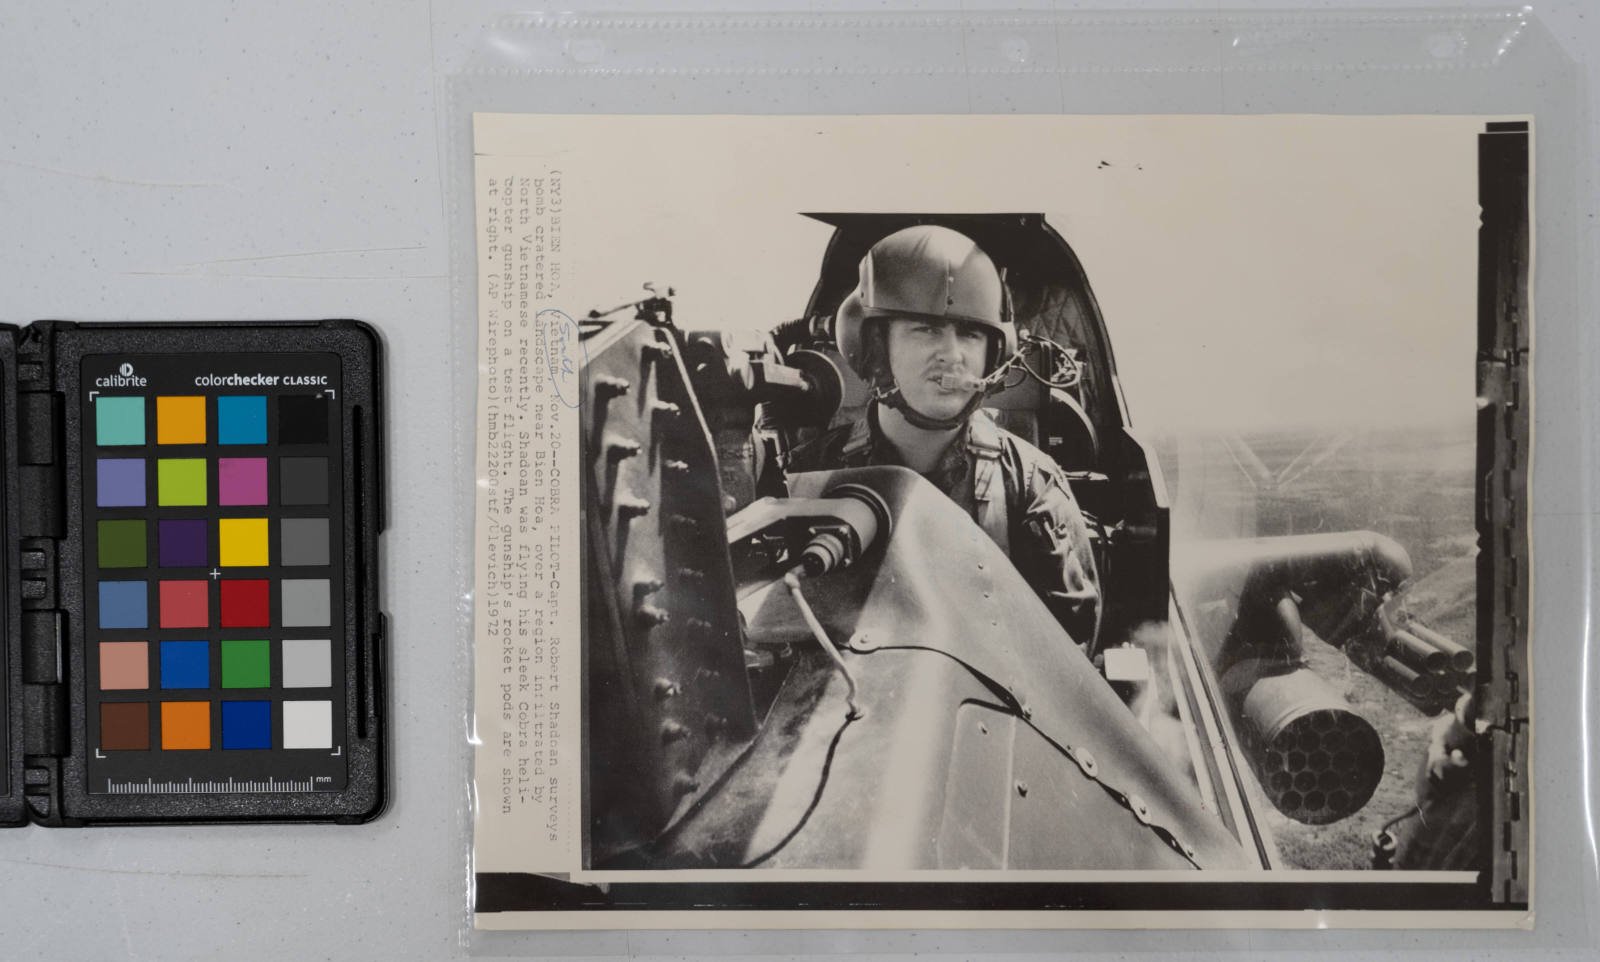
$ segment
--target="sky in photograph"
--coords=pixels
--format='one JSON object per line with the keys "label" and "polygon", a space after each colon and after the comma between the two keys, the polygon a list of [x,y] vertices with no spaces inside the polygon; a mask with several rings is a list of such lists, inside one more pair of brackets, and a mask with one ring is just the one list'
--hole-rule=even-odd
{"label": "sky in photograph", "polygon": [[802,313],[831,230],[797,211],[1041,211],[1079,255],[1103,311],[1134,422],[1146,431],[1245,431],[1295,426],[1470,424],[1474,402],[1478,119],[1462,117],[1144,117],[653,118],[549,117],[520,120],[479,143],[479,152],[537,156],[561,174],[566,276],[554,305],[574,315],[637,297],[645,280],[676,287],[677,323],[688,328],[763,329]]}

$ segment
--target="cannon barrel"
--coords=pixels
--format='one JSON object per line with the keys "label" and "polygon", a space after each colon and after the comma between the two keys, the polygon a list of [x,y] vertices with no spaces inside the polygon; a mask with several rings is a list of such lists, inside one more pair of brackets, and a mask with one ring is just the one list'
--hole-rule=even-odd
{"label": "cannon barrel", "polygon": [[1448,657],[1450,669],[1455,672],[1464,674],[1475,671],[1475,656],[1470,650],[1432,629],[1417,622],[1412,622],[1406,629],[1419,639],[1433,646]]}
{"label": "cannon barrel", "polygon": [[1451,669],[1449,654],[1439,648],[1423,640],[1408,630],[1397,629],[1389,637],[1395,652],[1394,657],[1404,664],[1420,672],[1435,674],[1442,674]]}
{"label": "cannon barrel", "polygon": [[1421,699],[1431,698],[1438,690],[1433,676],[1425,672],[1419,671],[1397,658],[1390,656],[1382,659],[1376,667],[1376,672],[1382,680],[1414,698]]}
{"label": "cannon barrel", "polygon": [[1470,685],[1475,660],[1471,652],[1447,637],[1415,620],[1398,616],[1390,610],[1392,604],[1385,602],[1376,611],[1378,644],[1368,647],[1369,654],[1359,660],[1378,677],[1428,710],[1437,710],[1439,699],[1448,697],[1463,684]]}

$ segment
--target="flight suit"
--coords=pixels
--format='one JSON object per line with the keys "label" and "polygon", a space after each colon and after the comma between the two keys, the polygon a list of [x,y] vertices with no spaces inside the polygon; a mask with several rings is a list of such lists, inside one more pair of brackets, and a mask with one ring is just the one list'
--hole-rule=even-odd
{"label": "flight suit", "polygon": [[[951,443],[934,469],[923,476],[963,508],[1010,557],[1013,564],[1080,647],[1091,651],[1100,615],[1098,582],[1087,525],[1060,467],[1042,451],[998,426],[987,412],[980,409],[969,418],[965,432]],[[841,426],[792,451],[787,465],[790,472],[901,464],[898,451],[878,430],[875,403],[864,418]]]}

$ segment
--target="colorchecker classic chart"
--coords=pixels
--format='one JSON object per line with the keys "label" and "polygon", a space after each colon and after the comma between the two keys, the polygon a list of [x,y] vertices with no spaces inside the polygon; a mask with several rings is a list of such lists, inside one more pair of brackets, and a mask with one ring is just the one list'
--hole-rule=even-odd
{"label": "colorchecker classic chart", "polygon": [[[24,774],[31,818],[47,822],[133,818],[364,818],[381,805],[381,616],[377,614],[374,551],[378,524],[376,336],[362,325],[325,322],[306,326],[120,326],[35,325],[18,339],[17,372],[24,396],[31,377],[50,377],[61,404],[20,404],[22,498],[60,494],[62,539],[52,544],[21,524],[22,620],[37,624],[41,612],[59,612],[65,650],[49,651],[48,632],[22,631]],[[58,429],[65,442],[50,472],[26,472],[31,434]],[[70,738],[54,732],[47,715],[64,711]],[[55,584],[27,573],[47,565],[53,548]],[[60,796],[57,805],[42,804],[40,785]]]}

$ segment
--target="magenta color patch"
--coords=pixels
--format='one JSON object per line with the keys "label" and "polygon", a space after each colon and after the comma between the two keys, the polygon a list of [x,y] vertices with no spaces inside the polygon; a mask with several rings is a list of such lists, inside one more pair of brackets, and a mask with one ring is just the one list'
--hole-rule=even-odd
{"label": "magenta color patch", "polygon": [[219,505],[266,505],[268,499],[267,476],[267,458],[218,458],[218,471],[220,495]]}

